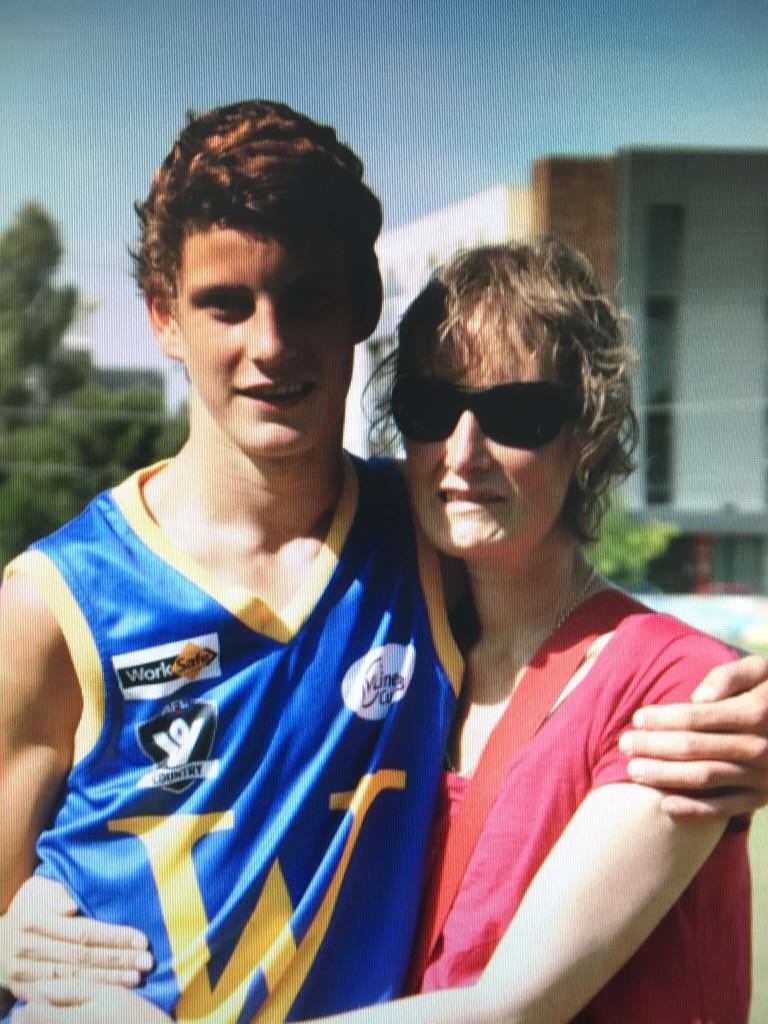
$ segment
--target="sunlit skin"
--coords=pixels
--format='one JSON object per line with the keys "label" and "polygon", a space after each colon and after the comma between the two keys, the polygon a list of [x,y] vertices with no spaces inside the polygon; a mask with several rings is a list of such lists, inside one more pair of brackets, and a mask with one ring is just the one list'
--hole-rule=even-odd
{"label": "sunlit skin", "polygon": [[[145,490],[169,477],[175,464],[184,473],[187,492],[194,492],[188,476],[211,455],[219,467],[236,467],[241,478],[240,491],[228,474],[229,509],[263,500],[265,487],[253,488],[253,469],[263,484],[271,476],[268,497],[281,533],[295,528],[285,520],[294,510],[304,515],[304,504],[281,498],[273,484],[282,467],[305,495],[323,491],[329,468],[340,460],[341,415],[354,339],[346,276],[338,254],[318,240],[299,254],[278,240],[216,230],[187,238],[176,306],[150,303],[150,316],[167,353],[185,362],[198,394],[191,409],[192,447],[153,480]],[[534,452],[510,448],[487,439],[471,413],[465,413],[448,439],[432,445],[409,444],[409,470],[421,524],[437,547],[467,559],[478,614],[490,633],[502,624],[504,644],[479,644],[469,655],[464,690],[474,703],[451,747],[452,761],[469,771],[508,693],[515,671],[558,618],[564,593],[584,599],[583,581],[589,582],[579,543],[559,522],[563,501],[578,458],[578,445],[568,424],[550,444]],[[752,658],[737,677],[727,665],[707,677],[717,697],[755,686],[752,692],[710,706],[646,709],[659,728],[709,728],[710,733],[640,733],[635,752],[684,758],[674,763],[654,762],[659,784],[686,785],[688,767],[692,786],[734,784],[750,787],[730,797],[692,799],[699,814],[742,813],[765,802],[765,687],[766,663]],[[34,878],[17,909],[16,933],[23,939],[16,961],[29,972],[25,930],[35,930],[39,906],[49,907],[50,935],[61,938],[56,955],[81,966],[83,948],[89,952],[87,977],[50,982],[49,966],[30,974],[30,994],[72,1006],[31,1003],[19,1012],[23,1024],[83,1024],[120,1016],[124,1023],[171,1020],[134,994],[92,986],[93,980],[132,985],[142,965],[127,940],[111,934],[114,927],[89,920],[90,940],[72,943],[70,909],[54,909],[56,900],[34,888],[44,883]],[[556,379],[517,337],[482,339],[487,347],[503,341],[503,356],[462,375],[459,384],[482,388],[513,381]],[[318,281],[342,295],[331,310],[319,298],[309,322],[297,322],[295,296]],[[463,1021],[481,1007],[473,990],[469,990]],[[233,558],[225,551],[219,571],[235,563],[252,564],[253,556]],[[686,740],[686,753],[675,754],[675,737]],[[511,603],[504,591],[510,580],[517,595]],[[394,1020],[401,1021],[403,1003],[394,1007]],[[384,1007],[363,1011],[380,1019]],[[480,318],[467,327],[480,334]],[[211,502],[224,491],[217,481]],[[263,579],[275,576],[270,564]],[[417,1003],[417,1020],[425,1019]]]}
{"label": "sunlit skin", "polygon": [[187,443],[163,472],[152,477],[143,488],[146,505],[167,536],[219,580],[258,593],[273,607],[281,607],[291,598],[324,540],[341,488],[343,416],[356,339],[346,260],[340,244],[320,234],[297,238],[261,236],[230,228],[215,228],[190,234],[184,242],[175,299],[152,298],[147,305],[157,339],[169,357],[183,362],[190,380],[190,435]]}
{"label": "sunlit skin", "polygon": [[[485,563],[488,570],[497,570],[504,575],[528,567],[538,575],[542,572],[542,559],[551,562],[550,546],[556,548],[559,556],[571,563],[578,545],[560,523],[561,510],[577,465],[578,451],[571,426],[567,424],[552,442],[534,451],[505,446],[485,436],[472,411],[464,411],[448,439],[431,443],[406,442],[407,472],[417,519],[429,539],[441,552],[458,557],[468,557],[471,566]],[[518,335],[504,341],[504,355],[487,365],[468,367],[457,382],[469,388],[486,388],[515,381],[555,380],[554,375],[537,355],[529,351]],[[475,317],[467,329],[481,343],[482,322]]]}
{"label": "sunlit skin", "polygon": [[[464,560],[482,636],[466,657],[463,706],[455,720],[450,747],[451,760],[462,772],[471,773],[524,665],[571,604],[596,585],[577,538],[562,522],[562,507],[577,466],[579,452],[572,425],[566,424],[554,440],[535,451],[500,444],[486,436],[472,411],[463,412],[449,438],[432,443],[406,442],[407,472],[416,519],[427,537],[441,553]],[[474,316],[466,328],[475,352],[490,352],[494,355],[480,364],[473,362],[460,373],[443,372],[444,379],[472,388],[486,388],[515,381],[557,381],[552,369],[508,326],[503,338],[495,334],[488,338],[481,316]]]}
{"label": "sunlit skin", "polygon": [[[472,412],[464,411],[449,439],[441,442],[407,444],[408,476],[412,487],[418,519],[430,540],[442,551],[456,557],[471,551],[473,560],[488,558],[506,563],[552,539],[552,531],[559,531],[558,520],[576,462],[572,438],[565,428],[553,442],[541,449],[529,451],[507,447],[486,437]],[[492,382],[506,384],[509,379]]]}
{"label": "sunlit skin", "polygon": [[283,459],[307,455],[315,449],[339,448],[345,399],[350,380],[354,345],[352,312],[348,292],[348,274],[341,245],[321,236],[295,240],[258,236],[230,228],[214,228],[188,236],[184,244],[175,301],[151,300],[150,315],[158,338],[169,357],[184,362],[191,381],[191,427],[193,435],[202,433],[196,421],[205,419],[206,445],[228,460],[235,450],[249,460]]}

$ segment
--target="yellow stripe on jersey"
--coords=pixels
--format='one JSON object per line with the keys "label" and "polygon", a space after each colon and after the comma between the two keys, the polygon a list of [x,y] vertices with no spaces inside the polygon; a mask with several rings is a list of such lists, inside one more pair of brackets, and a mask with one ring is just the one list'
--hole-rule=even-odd
{"label": "yellow stripe on jersey", "polygon": [[287,643],[296,635],[315,607],[338,563],[339,556],[354,519],[358,500],[358,481],[352,462],[344,457],[342,491],[325,541],[296,592],[284,607],[275,610],[260,596],[241,587],[222,583],[169,538],[154,520],[143,498],[143,488],[151,477],[166,467],[168,462],[161,462],[138,472],[113,489],[112,496],[134,532],[159,557],[205,592],[249,628],[278,642]]}
{"label": "yellow stripe on jersey", "polygon": [[[288,603],[275,618],[283,623],[288,632],[288,639],[297,633],[317,603],[336,567],[355,515],[358,501],[358,487],[357,476],[351,462],[345,457],[343,467],[344,476],[341,495],[322,548],[314,560],[306,579]],[[269,635],[274,635],[267,630],[261,629]]]}
{"label": "yellow stripe on jersey", "polygon": [[175,1010],[176,1019],[187,1024],[234,1024],[241,1015],[256,969],[262,968],[269,995],[254,1019],[254,1024],[282,1024],[311,969],[330,924],[339,893],[368,811],[378,796],[386,790],[405,790],[406,772],[399,770],[380,770],[362,777],[354,791],[330,794],[329,809],[351,814],[352,822],[337,865],[321,903],[302,941],[297,945],[290,923],[294,910],[278,860],[270,868],[261,895],[217,983],[212,987],[207,968],[211,955],[205,936],[209,924],[192,856],[192,849],[211,833],[234,828],[233,812],[194,815],[178,813],[167,816],[146,816],[113,820],[108,823],[109,831],[132,834],[143,843],[152,870],[173,957],[173,964],[181,994]]}
{"label": "yellow stripe on jersey", "polygon": [[37,550],[28,550],[12,561],[6,568],[4,578],[17,574],[22,575],[33,583],[50,608],[61,629],[70,654],[82,695],[83,707],[74,740],[73,764],[77,764],[92,750],[102,731],[105,705],[103,673],[99,654],[92,633],[78,604],[58,569],[48,556]]}
{"label": "yellow stripe on jersey", "polygon": [[193,1024],[233,1024],[239,1019],[259,961],[289,926],[293,907],[277,860],[270,871],[263,891],[217,983],[212,987],[207,968],[211,955],[206,936],[209,923],[192,856],[192,849],[211,833],[234,828],[233,812],[198,815],[177,813],[167,816],[150,816],[120,819],[108,822],[110,831],[131,833],[143,843],[151,866],[173,957],[173,964],[181,994],[176,1010],[176,1019]]}
{"label": "yellow stripe on jersey", "polygon": [[383,769],[362,777],[354,791],[332,794],[330,800],[330,810],[344,810],[352,816],[352,824],[344,846],[340,860],[316,915],[293,956],[288,955],[293,936],[289,929],[285,930],[282,939],[264,965],[270,995],[252,1024],[283,1024],[313,964],[329,926],[346,872],[366,816],[376,798],[387,789],[404,790],[406,785],[406,772],[399,770]]}
{"label": "yellow stripe on jersey", "polygon": [[429,616],[433,640],[438,655],[441,660],[454,691],[457,695],[460,691],[464,670],[464,659],[454,639],[450,625],[445,601],[442,574],[438,554],[426,539],[416,523],[415,529],[420,579]]}

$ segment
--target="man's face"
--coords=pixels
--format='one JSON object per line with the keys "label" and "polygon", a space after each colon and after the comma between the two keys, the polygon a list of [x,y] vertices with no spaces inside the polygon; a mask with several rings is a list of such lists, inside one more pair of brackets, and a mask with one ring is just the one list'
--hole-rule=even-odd
{"label": "man's face", "polygon": [[213,228],[189,235],[184,242],[177,282],[177,297],[172,311],[159,300],[150,301],[150,314],[156,334],[168,355],[184,362],[191,382],[191,402],[208,442],[234,446],[250,458],[288,457],[341,444],[344,404],[350,381],[354,343],[353,313],[349,293],[349,277],[342,246],[322,235],[291,239],[250,234],[234,228]]}

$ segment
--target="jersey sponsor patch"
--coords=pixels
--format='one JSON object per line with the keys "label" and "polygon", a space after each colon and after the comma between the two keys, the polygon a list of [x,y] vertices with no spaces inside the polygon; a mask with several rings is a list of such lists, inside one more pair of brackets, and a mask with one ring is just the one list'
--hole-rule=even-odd
{"label": "jersey sponsor patch", "polygon": [[184,639],[170,643],[114,656],[112,662],[122,694],[126,700],[163,699],[193,682],[221,676],[219,636],[215,632],[207,635]]}
{"label": "jersey sponsor patch", "polygon": [[392,704],[404,698],[413,675],[416,654],[414,646],[391,643],[374,648],[350,667],[342,682],[341,691],[345,705],[359,717],[370,720],[379,720],[385,717]]}
{"label": "jersey sponsor patch", "polygon": [[219,767],[219,760],[210,760],[217,723],[217,706],[210,701],[197,701],[185,706],[172,705],[160,714],[137,726],[137,736],[140,748],[157,766],[140,778],[139,788],[162,788],[177,793],[183,792],[199,780],[217,776]]}

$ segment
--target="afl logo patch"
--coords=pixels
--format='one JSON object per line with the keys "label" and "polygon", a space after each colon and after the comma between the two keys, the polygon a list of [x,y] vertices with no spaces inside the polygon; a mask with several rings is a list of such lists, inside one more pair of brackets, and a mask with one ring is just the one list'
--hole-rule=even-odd
{"label": "afl logo patch", "polygon": [[137,736],[140,747],[155,767],[140,778],[139,788],[162,788],[179,794],[201,779],[215,777],[218,773],[219,761],[209,759],[215,737],[217,721],[217,710],[214,703],[206,701],[197,701],[186,707],[171,707],[137,727]]}
{"label": "afl logo patch", "polygon": [[373,649],[351,666],[342,681],[341,692],[345,705],[362,719],[379,720],[385,717],[393,703],[400,701],[404,697],[413,676],[416,653],[414,647],[391,643]]}

